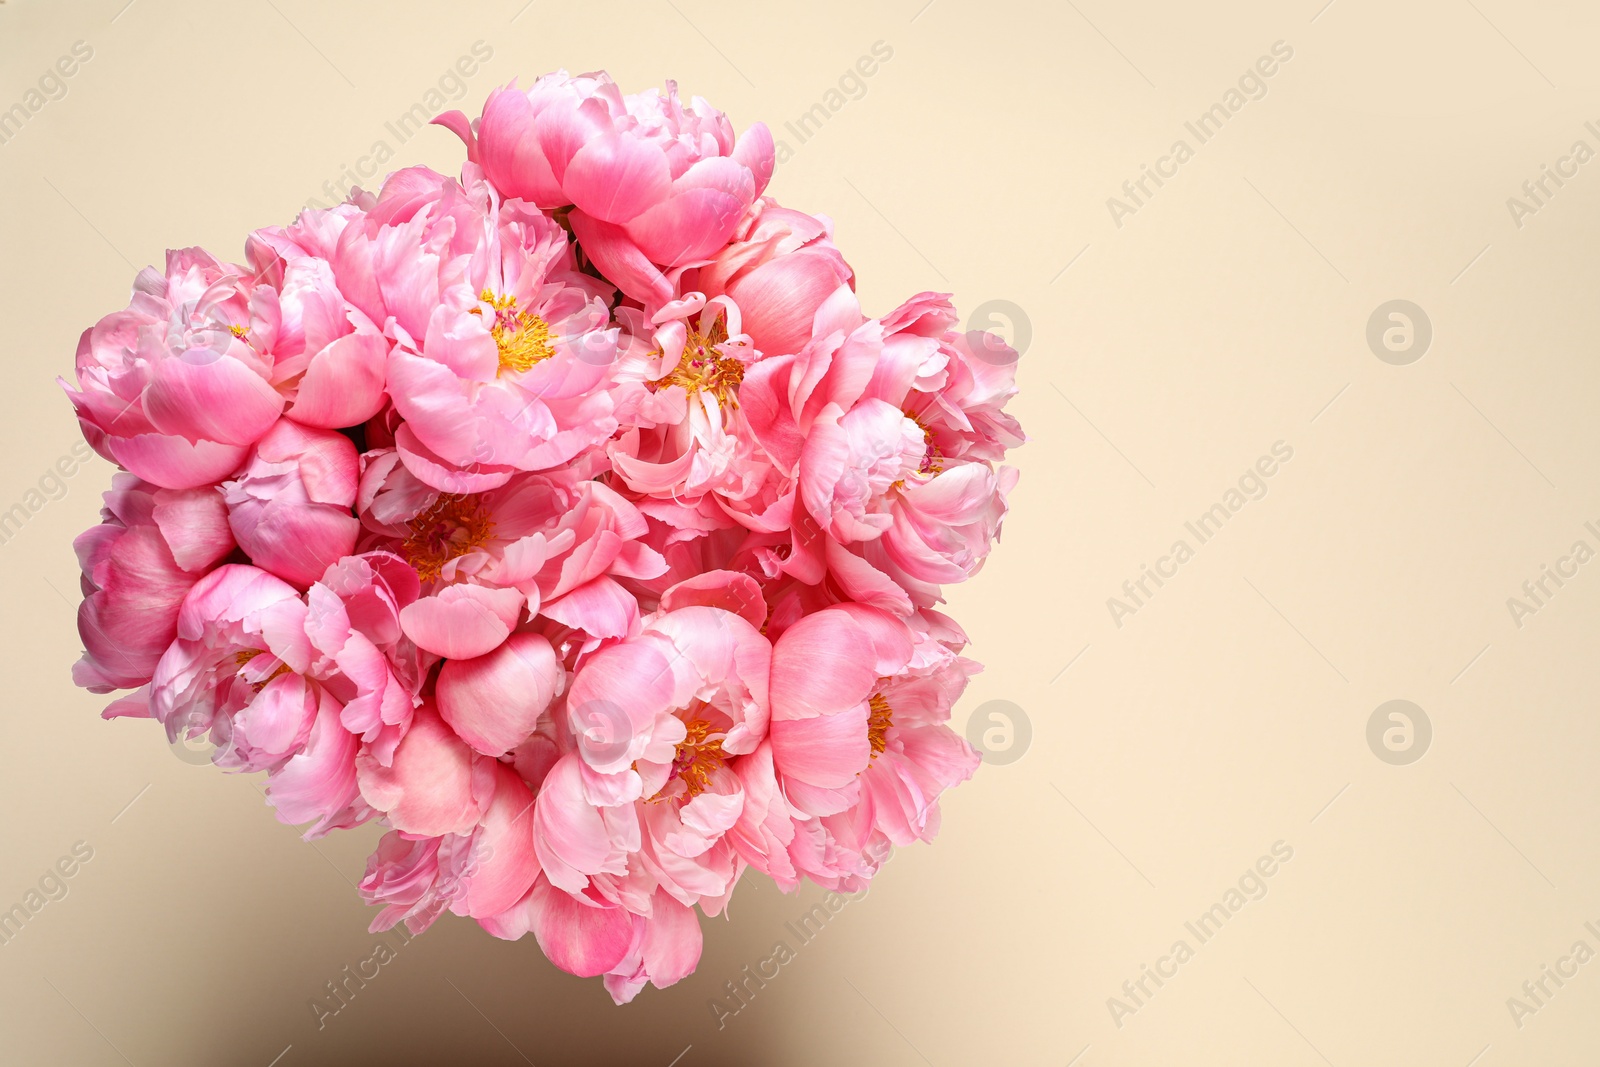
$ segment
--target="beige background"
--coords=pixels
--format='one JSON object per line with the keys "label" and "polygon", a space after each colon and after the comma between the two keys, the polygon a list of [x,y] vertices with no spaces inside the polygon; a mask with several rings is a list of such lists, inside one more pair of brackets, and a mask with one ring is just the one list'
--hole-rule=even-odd
{"label": "beige background", "polygon": [[[10,106],[80,39],[95,55],[0,153],[0,311],[9,371],[0,405],[0,511],[21,499],[77,436],[54,375],[68,372],[78,331],[125,301],[133,269],[189,242],[235,257],[249,228],[282,221],[381,138],[404,164],[458,165],[460,146],[440,129],[401,144],[385,129],[480,39],[494,49],[460,105],[475,112],[492,85],[556,68],[608,68],[629,91],[675,76],[744,124],[764,118],[794,151],[772,186],[786,203],[833,216],[871,314],[924,287],[953,289],[963,307],[1011,301],[1032,324],[1015,409],[1032,435],[1003,543],[983,575],[951,600],[987,667],[956,711],[960,724],[985,700],[1014,701],[1032,722],[1032,746],[950,795],[940,841],[905,852],[720,1031],[707,1004],[815,901],[748,878],[690,980],[614,1009],[598,983],[559,975],[529,943],[502,943],[450,917],[418,939],[319,1032],[307,1000],[373,948],[355,889],[373,831],[304,845],[265,808],[255,782],[176,759],[150,724],[97,720],[101,699],[73,690],[74,533],[93,522],[109,470],[97,461],[0,549],[7,711],[0,723],[0,905],[10,905],[80,839],[95,856],[0,955],[0,1060],[7,1064],[897,1064],[1547,1066],[1592,1064],[1600,1050],[1600,963],[1590,962],[1518,1026],[1506,1001],[1600,926],[1595,627],[1600,620],[1600,563],[1589,563],[1519,629],[1505,602],[1600,521],[1596,284],[1600,162],[1590,162],[1519,228],[1505,202],[1600,120],[1595,6],[1570,0],[1351,0],[1212,4],[934,0],[753,4],[724,0],[334,4],[297,0],[11,0],[0,8],[0,107]],[[1294,459],[1119,628],[1105,603],[1281,439]],[[1280,39],[1294,58],[1120,228],[1105,204],[1228,89]],[[1158,958],[1278,840],[1294,859],[1120,1027],[1106,1002]],[[1380,362],[1364,338],[1373,309],[1397,297],[1417,302],[1433,323],[1432,347],[1410,366]],[[1425,709],[1434,737],[1421,761],[1394,767],[1368,750],[1365,725],[1378,704],[1400,697]],[[807,144],[784,131],[881,40],[894,54]]]}

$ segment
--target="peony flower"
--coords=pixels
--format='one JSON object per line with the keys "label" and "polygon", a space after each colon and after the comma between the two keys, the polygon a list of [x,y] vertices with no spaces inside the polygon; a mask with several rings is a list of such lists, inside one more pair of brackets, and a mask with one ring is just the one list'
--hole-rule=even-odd
{"label": "peony flower", "polygon": [[351,509],[356,498],[358,453],[350,438],[337,432],[312,429],[284,417],[254,447],[252,455],[237,478],[222,485],[230,527],[238,543],[254,564],[303,589],[321,576],[328,567],[353,551],[361,525]]}
{"label": "peony flower", "polygon": [[816,311],[842,286],[853,286],[853,272],[833,242],[832,221],[779,206],[770,196],[757,201],[733,238],[704,266],[686,276],[686,283],[712,297],[724,295],[743,309],[743,327],[759,350],[768,356],[798,352],[811,338]]}
{"label": "peony flower", "polygon": [[104,496],[103,523],[81,534],[73,543],[81,566],[84,599],[78,610],[79,631],[87,651],[73,669],[74,682],[97,693],[142,686],[149,681],[158,661],[176,636],[179,608],[194,583],[235,548],[220,495],[209,489],[174,490],[160,488],[120,472]]}
{"label": "peony flower", "polygon": [[149,689],[149,713],[166,726],[169,739],[209,732],[218,749],[212,760],[224,768],[268,772],[267,796],[283,821],[296,824],[316,820],[308,836],[360,823],[371,815],[356,791],[355,759],[358,740],[340,723],[341,704],[313,670],[315,651],[306,633],[307,604],[290,584],[254,567],[229,563],[210,573],[192,588],[179,611],[177,638],[159,661]]}
{"label": "peony flower", "polygon": [[661,271],[703,260],[724,245],[769,182],[775,162],[773,138],[764,124],[756,123],[736,140],[725,116],[698,97],[687,107],[680,102],[675,82],[669,81],[664,94],[656,90],[624,96],[604,72],[573,78],[563,71],[540,78],[526,91],[510,87],[492,93],[474,129],[459,111],[436,119],[464,139],[469,157],[504,196],[524,199],[546,210],[572,208],[567,219],[586,254],[625,294],[652,307],[670,300],[671,287]]}
{"label": "peony flower", "polygon": [[[591,889],[607,897],[605,876],[645,873],[653,885],[686,906],[702,903],[715,913],[730,892],[739,867],[736,854],[723,837],[739,818],[743,803],[741,781],[731,764],[760,745],[767,727],[768,643],[748,621],[718,608],[691,606],[657,616],[637,636],[596,652],[581,662],[565,705],[577,750],[562,757],[547,777],[535,804],[535,846],[551,884],[572,894]],[[640,867],[620,860],[636,853]]]}
{"label": "peony flower", "polygon": [[931,840],[938,827],[938,797],[947,789],[971,777],[981,759],[969,743],[947,725],[951,708],[978,666],[929,641],[938,652],[931,665],[912,667],[883,681],[870,698],[869,735],[874,753],[862,778],[862,799],[852,818],[857,825],[869,825],[896,846],[907,846],[918,840]]}
{"label": "peony flower", "polygon": [[[404,334],[388,365],[388,392],[403,421],[395,441],[409,468],[424,481],[445,492],[475,491],[503,484],[514,471],[553,468],[606,439],[616,428],[610,394],[602,387],[617,343],[600,285],[577,272],[566,233],[557,224],[520,200],[501,203],[482,181],[440,186],[437,200],[414,205],[416,214],[376,237],[378,245],[403,236],[408,253],[384,258],[378,265],[378,280],[391,304],[402,290],[405,303],[418,309],[396,319]],[[433,249],[445,239],[454,242],[447,255]]]}
{"label": "peony flower", "polygon": [[399,557],[381,551],[347,557],[330,567],[308,591],[305,630],[316,655],[312,670],[343,703],[339,721],[381,762],[388,763],[396,745],[408,726],[436,657],[419,648],[402,630],[399,614],[420,596],[420,584],[415,574]]}
{"label": "peony flower", "polygon": [[[671,500],[683,515],[697,511],[701,522],[720,522],[724,516],[759,527],[772,503],[772,465],[739,415],[739,386],[749,363],[758,356],[740,330],[740,309],[725,297],[710,301],[694,292],[657,313],[649,332],[633,308],[618,313],[629,325],[630,342],[615,371],[631,426],[607,445],[612,468],[627,489],[660,502]],[[658,502],[653,509],[659,516],[668,509]],[[707,493],[715,494],[714,501],[701,501]]]}
{"label": "peony flower", "polygon": [[332,429],[359,425],[378,413],[386,402],[384,387],[389,342],[381,331],[382,315],[375,322],[341,290],[335,276],[335,263],[344,265],[340,239],[347,228],[361,228],[365,212],[353,202],[328,210],[305,210],[293,226],[256,230],[247,243],[247,253],[257,276],[272,283],[257,289],[257,316],[248,340],[259,350],[274,354],[273,383],[291,400],[286,412],[302,425]]}
{"label": "peony flower", "polygon": [[853,294],[841,288],[818,310],[815,336],[796,356],[765,359],[751,369],[740,395],[753,431],[781,469],[795,470],[806,517],[795,519],[792,555],[783,562],[786,572],[813,585],[829,573],[857,600],[927,607],[939,599],[938,584],[963,580],[977,571],[998,535],[1017,472],[992,466],[986,456],[1002,453],[1021,431],[999,410],[1009,392],[1000,370],[977,370],[970,339],[944,329],[954,318],[945,301],[930,293],[913,299],[886,320],[863,319]]}
{"label": "peony flower", "polygon": [[772,663],[772,763],[789,802],[808,815],[833,815],[854,803],[859,797],[859,779],[881,741],[882,724],[875,721],[871,697],[883,678],[898,674],[911,661],[913,634],[904,622],[878,610],[851,604],[829,607],[806,616],[784,631],[774,645]]}
{"label": "peony flower", "polygon": [[108,315],[81,336],[76,359],[78,390],[63,382],[87,439],[99,454],[159,487],[182,490],[211,484],[238,468],[248,450],[275,422],[286,400],[272,385],[273,361],[248,341],[259,305],[255,299],[256,283],[245,268],[221,263],[200,249],[187,249],[168,253],[165,275],[147,267],[136,279],[132,301],[126,310]]}
{"label": "peony flower", "polygon": [[452,659],[479,657],[499,646],[526,615],[538,611],[561,625],[601,638],[624,636],[638,627],[638,604],[617,579],[652,578],[666,570],[660,556],[639,540],[648,528],[635,507],[601,482],[581,479],[576,471],[518,475],[503,486],[475,495],[439,493],[415,478],[393,453],[370,455],[357,504],[374,546],[388,546],[410,562],[433,593],[408,608],[401,622],[420,646]]}

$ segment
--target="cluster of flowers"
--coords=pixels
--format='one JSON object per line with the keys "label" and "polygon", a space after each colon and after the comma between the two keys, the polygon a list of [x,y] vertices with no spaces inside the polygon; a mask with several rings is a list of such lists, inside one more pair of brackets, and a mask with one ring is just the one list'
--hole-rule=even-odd
{"label": "cluster of flowers", "polygon": [[242,266],[187,248],[137,276],[131,303],[82,335],[70,397],[90,445],[119,467],[99,525],[76,539],[84,590],[76,681],[97,693],[130,688],[104,714],[158,719],[171,739],[210,737],[220,767],[265,773],[269,804],[312,837],[375,820],[387,827],[360,888],[382,910],[372,928],[426,928],[446,909],[508,939],[530,932],[558,967],[603,981],[618,1002],[692,972],[702,947],[695,908],[716,916],[749,866],[790,890],[804,877],[839,891],[859,891],[888,851],[935,832],[940,793],[973,773],[979,757],[946,721],[972,672],[961,628],[937,610],[941,586],[973,575],[997,536],[1015,472],[996,463],[1024,437],[1003,407],[1014,392],[1014,353],[992,334],[962,332],[947,297],[923,292],[879,319],[864,316],[828,222],[763,197],[775,161],[771,135],[759,124],[735,138],[725,115],[674,90],[624,96],[607,76],[558,74],[493,92],[477,122],[455,112],[437,119],[467,144],[460,180],[413,167],[343,204],[249,236]]}

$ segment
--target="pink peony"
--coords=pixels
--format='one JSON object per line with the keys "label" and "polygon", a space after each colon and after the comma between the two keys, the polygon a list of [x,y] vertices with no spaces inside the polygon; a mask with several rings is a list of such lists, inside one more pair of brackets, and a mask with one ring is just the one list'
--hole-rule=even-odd
{"label": "pink peony", "polygon": [[572,78],[563,71],[540,78],[526,91],[510,87],[492,93],[474,130],[459,111],[437,119],[463,138],[470,157],[504,196],[521,198],[547,211],[571,207],[568,221],[588,256],[625,294],[648,305],[665,303],[672,289],[659,268],[670,269],[704,259],[725,244],[770,179],[775,164],[774,145],[766,126],[757,122],[736,140],[725,116],[698,97],[687,108],[679,100],[675,82],[668,81],[665,94],[656,90],[624,96],[604,72]]}
{"label": "pink peony", "polygon": [[357,824],[371,816],[356,791],[355,760],[358,741],[340,723],[341,705],[314,668],[315,651],[306,632],[307,606],[293,587],[264,571],[230,563],[208,574],[187,594],[179,614],[176,639],[159,662],[149,690],[149,714],[165,725],[170,739],[208,734],[218,746],[213,761],[226,768],[268,772],[267,796],[285,823],[316,821],[309,834]]}
{"label": "pink peony", "polygon": [[364,214],[354,203],[329,210],[305,211],[293,226],[256,231],[247,246],[257,276],[272,283],[258,290],[258,314],[250,340],[261,350],[274,353],[273,381],[291,400],[286,412],[302,425],[331,429],[357,425],[377,414],[386,401],[384,379],[390,343],[376,323],[341,291],[334,277],[335,263],[343,264],[340,239],[347,227],[364,222]]}
{"label": "pink peony", "polygon": [[743,309],[743,326],[757,348],[767,355],[795,353],[811,339],[815,316],[821,305],[841,286],[853,286],[853,272],[833,242],[831,221],[782,207],[769,197],[758,201],[731,241],[692,276],[692,285],[709,296],[725,295]]}
{"label": "pink peony", "polygon": [[979,757],[948,721],[974,671],[957,624],[934,610],[949,585],[974,576],[997,541],[1017,474],[1001,464],[1024,435],[1009,413],[1018,356],[991,334],[963,330],[947,296],[921,292],[880,318],[864,313],[830,222],[763,196],[774,166],[773,139],[759,123],[737,138],[723,113],[668,88],[625,97],[608,76],[556,74],[493,92],[475,124],[458,112],[439,117],[468,147],[459,178],[412,166],[342,204],[249,235],[243,268],[190,248],[139,274],[130,303],[83,334],[69,396],[89,444],[120,467],[98,525],[76,539],[84,595],[75,681],[97,692],[127,690],[104,715],[158,720],[172,739],[209,737],[218,767],[265,774],[268,803],[309,837],[374,821],[384,828],[359,887],[381,931],[401,922],[419,933],[449,911],[504,939],[530,935],[556,967],[601,981],[618,1004],[691,974],[703,949],[698,917],[721,915],[751,868],[788,892],[807,880],[836,891],[862,890],[892,850],[935,835],[943,792],[972,775]]}
{"label": "pink peony", "polygon": [[[566,233],[557,224],[520,200],[503,203],[480,181],[465,188],[454,183],[440,186],[437,200],[413,205],[414,215],[374,238],[381,248],[394,238],[406,237],[407,255],[385,256],[378,265],[378,281],[390,303],[403,306],[396,324],[406,331],[388,366],[388,392],[404,422],[395,440],[410,469],[423,480],[444,491],[468,491],[503,484],[514,470],[540,470],[566,463],[583,450],[604,441],[616,428],[609,392],[601,387],[614,354],[615,338],[600,285],[577,272]],[[445,255],[434,247],[445,240],[454,242]]]}
{"label": "pink peony", "polygon": [[259,305],[254,299],[256,284],[245,268],[221,263],[198,248],[169,252],[164,275],[149,267],[138,275],[130,308],[107,316],[81,336],[76,361],[79,389],[66,388],[89,443],[103,456],[159,487],[185,489],[212,484],[236,469],[252,444],[272,426],[285,405],[284,397],[272,386],[273,363],[250,339]]}
{"label": "pink peony", "polygon": [[353,551],[361,525],[351,510],[356,498],[358,453],[350,439],[338,432],[310,429],[284,417],[257,444],[237,479],[222,484],[229,525],[238,543],[255,564],[302,588],[321,577],[325,569]]}
{"label": "pink peony", "polygon": [[150,485],[129,474],[119,473],[104,496],[103,523],[82,533],[73,543],[81,566],[84,597],[78,613],[79,629],[86,651],[73,670],[74,682],[98,693],[142,686],[149,681],[160,658],[176,636],[179,607],[194,584],[235,547],[221,497],[211,489],[171,490]]}

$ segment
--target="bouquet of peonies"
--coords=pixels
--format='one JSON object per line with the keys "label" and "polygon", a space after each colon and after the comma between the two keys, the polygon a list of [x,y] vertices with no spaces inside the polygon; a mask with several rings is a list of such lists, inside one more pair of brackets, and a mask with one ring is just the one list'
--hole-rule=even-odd
{"label": "bouquet of peonies", "polygon": [[157,719],[171,740],[210,738],[218,767],[265,772],[268,802],[310,838],[375,820],[387,827],[359,888],[381,910],[372,929],[426,928],[447,909],[513,940],[530,931],[556,966],[603,981],[618,1003],[691,973],[702,948],[695,908],[716,916],[749,866],[791,891],[803,877],[837,891],[859,891],[894,846],[933,836],[941,791],[971,775],[979,756],[946,722],[971,673],[962,629],[936,609],[943,585],[975,574],[998,534],[1016,472],[996,465],[1024,436],[1007,413],[1017,354],[990,333],[962,331],[947,296],[923,292],[878,319],[863,315],[829,222],[762,196],[775,164],[773,138],[759,123],[736,138],[724,114],[674,89],[624,96],[608,76],[556,74],[493,92],[477,122],[455,111],[436,120],[466,142],[459,180],[417,166],[391,175],[379,191],[250,235],[241,266],[189,248],[138,274],[130,304],[82,334],[70,397],[89,444],[118,467],[99,524],[74,542],[83,572],[77,683],[97,693],[130,688],[104,715]]}

